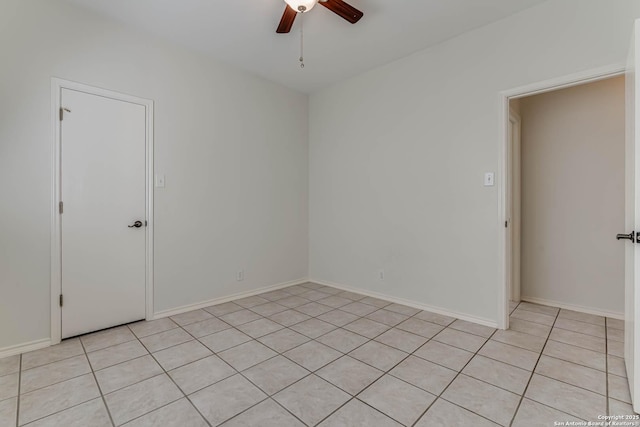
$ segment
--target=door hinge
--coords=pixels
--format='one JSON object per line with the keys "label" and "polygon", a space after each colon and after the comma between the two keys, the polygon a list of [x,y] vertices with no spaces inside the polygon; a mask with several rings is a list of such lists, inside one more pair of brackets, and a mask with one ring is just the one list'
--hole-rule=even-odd
{"label": "door hinge", "polygon": [[59,203],[59,214],[63,214],[63,203],[61,200]]}
{"label": "door hinge", "polygon": [[60,107],[59,112],[59,120],[62,121],[63,121],[64,117],[64,113],[65,111],[70,113],[72,111],[68,109],[63,107]]}
{"label": "door hinge", "polygon": [[508,226],[508,221],[505,221],[505,228],[509,227]]}
{"label": "door hinge", "polygon": [[63,305],[63,294],[60,294],[59,297],[59,306],[62,307]]}

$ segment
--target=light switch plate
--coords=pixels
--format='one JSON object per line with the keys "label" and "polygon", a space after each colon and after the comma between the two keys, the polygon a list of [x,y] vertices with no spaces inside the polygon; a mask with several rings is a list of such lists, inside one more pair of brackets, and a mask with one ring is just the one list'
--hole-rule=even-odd
{"label": "light switch plate", "polygon": [[484,186],[489,187],[490,187],[494,186],[495,178],[495,176],[493,172],[486,172],[484,176]]}

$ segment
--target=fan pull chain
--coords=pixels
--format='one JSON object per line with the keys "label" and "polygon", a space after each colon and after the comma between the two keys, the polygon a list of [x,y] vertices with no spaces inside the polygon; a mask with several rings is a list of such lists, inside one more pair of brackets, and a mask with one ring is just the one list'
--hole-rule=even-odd
{"label": "fan pull chain", "polygon": [[300,56],[299,60],[300,64],[300,68],[304,69],[305,65],[303,55],[304,57],[304,45],[303,47],[304,39],[303,31],[304,25],[303,26],[304,20],[304,13],[300,13],[301,17],[300,18]]}

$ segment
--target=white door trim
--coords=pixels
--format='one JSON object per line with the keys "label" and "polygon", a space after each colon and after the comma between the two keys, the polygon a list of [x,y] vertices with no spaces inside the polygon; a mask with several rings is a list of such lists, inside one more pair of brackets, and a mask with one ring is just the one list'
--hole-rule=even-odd
{"label": "white door trim", "polygon": [[51,245],[50,282],[51,296],[51,345],[59,344],[61,340],[61,309],[59,305],[59,297],[62,288],[61,273],[62,269],[61,260],[61,217],[59,213],[59,206],[61,190],[61,139],[59,114],[61,106],[61,92],[63,88],[141,105],[145,107],[146,115],[146,175],[146,199],[145,203],[147,227],[145,228],[146,236],[146,275],[145,292],[146,296],[145,315],[147,320],[152,320],[154,311],[153,303],[154,279],[153,275],[154,221],[153,164],[154,143],[153,132],[153,117],[154,105],[153,101],[53,77],[51,81],[51,121],[53,140],[52,161]]}
{"label": "white door trim", "polygon": [[506,180],[508,145],[509,141],[508,128],[510,114],[509,107],[509,100],[542,93],[597,81],[625,74],[625,64],[614,64],[607,66],[547,80],[499,92],[499,153],[497,178],[498,190],[498,266],[499,270],[498,315],[498,326],[502,329],[509,329],[509,281],[507,277],[508,268],[506,251],[508,235],[507,230],[504,226],[504,222],[507,218],[507,206],[508,200]]}
{"label": "white door trim", "polygon": [[519,302],[521,298],[520,279],[520,242],[521,236],[520,219],[521,163],[521,117],[514,111],[509,111],[509,122],[511,125],[507,155],[507,168],[505,174],[505,187],[506,195],[505,200],[508,218],[504,224],[508,223],[507,234],[507,243],[506,250],[510,252],[505,254],[507,260],[506,264],[509,295],[509,300]]}

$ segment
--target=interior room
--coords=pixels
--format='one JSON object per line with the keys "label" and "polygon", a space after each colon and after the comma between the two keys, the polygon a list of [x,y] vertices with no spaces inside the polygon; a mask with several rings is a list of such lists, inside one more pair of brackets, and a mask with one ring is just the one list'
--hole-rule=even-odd
{"label": "interior room", "polygon": [[539,303],[607,317],[624,318],[624,246],[611,237],[624,228],[624,203],[625,109],[624,75],[516,99],[510,103],[511,114],[517,117],[519,129],[519,150],[520,159],[512,161],[521,172],[512,172],[512,182],[520,182],[512,187],[520,193],[511,202],[520,204],[511,216],[512,222],[517,215],[518,228],[514,244],[519,246],[518,278],[512,281],[521,288],[512,292],[512,300]]}
{"label": "interior room", "polygon": [[640,3],[635,0],[469,0],[413,2],[408,0],[266,0],[246,2],[211,0],[3,0],[0,9],[0,179],[0,426],[278,426],[553,426],[615,419],[640,426],[640,379],[636,299],[640,286],[640,273],[635,273],[640,212],[635,171],[640,84],[634,71],[638,63]]}

